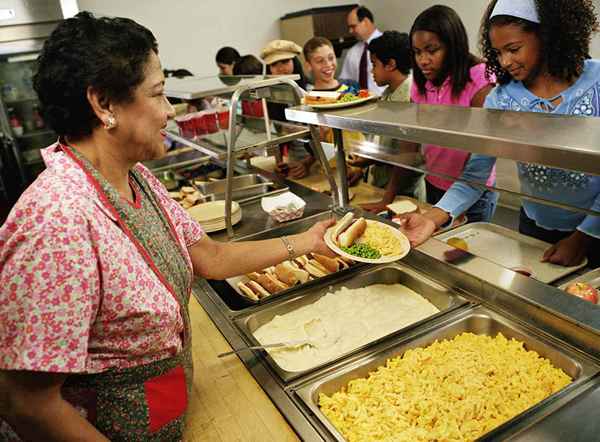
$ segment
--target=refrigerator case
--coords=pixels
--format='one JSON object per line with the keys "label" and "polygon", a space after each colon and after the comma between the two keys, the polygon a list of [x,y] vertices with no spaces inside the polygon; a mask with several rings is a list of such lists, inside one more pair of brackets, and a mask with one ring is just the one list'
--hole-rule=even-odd
{"label": "refrigerator case", "polygon": [[5,7],[0,8],[0,129],[6,142],[0,143],[1,155],[4,159],[1,172],[5,182],[9,179],[9,185],[2,186],[8,190],[8,201],[15,201],[23,190],[27,187],[44,168],[39,149],[51,144],[56,139],[56,135],[46,127],[39,113],[39,102],[33,89],[32,80],[36,67],[36,58],[45,40],[65,16],[63,4],[69,3],[58,0],[14,0]]}

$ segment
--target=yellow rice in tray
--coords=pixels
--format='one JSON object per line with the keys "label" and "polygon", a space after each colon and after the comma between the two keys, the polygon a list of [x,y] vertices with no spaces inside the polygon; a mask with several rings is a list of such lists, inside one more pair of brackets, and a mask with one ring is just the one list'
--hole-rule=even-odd
{"label": "yellow rice in tray", "polygon": [[513,339],[507,340],[500,332],[495,338],[465,332],[451,340],[437,341],[428,347],[409,350],[402,356],[392,358],[367,377],[350,381],[346,388],[330,396],[320,394],[319,405],[322,411],[348,441],[472,441],[517,415],[568,385],[572,380],[569,376],[533,351],[525,351],[523,343]]}

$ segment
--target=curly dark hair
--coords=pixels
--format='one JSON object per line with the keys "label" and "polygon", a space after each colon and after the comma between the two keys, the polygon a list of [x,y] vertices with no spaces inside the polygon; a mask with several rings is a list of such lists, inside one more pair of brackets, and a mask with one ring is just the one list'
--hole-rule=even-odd
{"label": "curly dark hair", "polygon": [[520,26],[526,32],[533,32],[539,36],[541,43],[541,57],[542,65],[546,67],[548,74],[558,79],[571,81],[582,73],[585,60],[590,58],[589,51],[592,35],[598,31],[598,22],[592,0],[534,0],[540,20],[539,24],[515,17],[503,15],[493,17],[490,21],[490,16],[498,0],[492,0],[489,5],[483,17],[480,32],[480,42],[481,52],[487,61],[486,76],[490,79],[494,74],[499,84],[505,84],[511,81],[512,77],[500,65],[496,52],[492,47],[489,35],[492,26],[502,26],[513,24]]}
{"label": "curly dark hair", "polygon": [[157,42],[151,31],[130,19],[124,18],[97,18],[87,11],[61,22],[45,43],[37,61],[37,71],[34,77],[34,88],[38,95],[45,121],[60,136],[81,137],[90,135],[93,129],[101,124],[87,100],[87,91],[90,86],[98,91],[106,100],[118,103],[126,103],[131,101],[136,87],[144,81],[145,69],[151,50],[158,54]]}
{"label": "curly dark hair", "polygon": [[410,71],[412,66],[411,47],[408,34],[395,31],[385,31],[381,36],[372,40],[368,46],[368,50],[373,54],[385,65],[392,59],[395,61],[397,70],[406,75],[410,74]]}
{"label": "curly dark hair", "polygon": [[[426,31],[436,34],[440,40],[447,48],[446,56],[444,62],[442,81],[449,76],[452,82],[452,97],[457,98],[471,79],[470,74],[470,69],[482,61],[470,53],[467,33],[462,21],[454,9],[443,5],[435,5],[422,12],[415,20],[409,34],[411,46],[414,34],[418,31]],[[412,54],[413,72],[413,78],[421,95],[426,95],[426,79],[416,64],[414,54]]]}

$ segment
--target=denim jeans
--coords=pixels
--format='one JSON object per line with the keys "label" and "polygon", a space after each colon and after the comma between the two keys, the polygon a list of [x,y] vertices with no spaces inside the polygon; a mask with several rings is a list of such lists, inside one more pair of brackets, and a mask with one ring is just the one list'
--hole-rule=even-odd
{"label": "denim jeans", "polygon": [[[498,193],[489,191],[486,190],[477,202],[467,210],[466,215],[469,222],[490,222],[495,212],[499,197]],[[442,198],[445,193],[445,191],[434,186],[426,180],[427,203],[434,205]]]}

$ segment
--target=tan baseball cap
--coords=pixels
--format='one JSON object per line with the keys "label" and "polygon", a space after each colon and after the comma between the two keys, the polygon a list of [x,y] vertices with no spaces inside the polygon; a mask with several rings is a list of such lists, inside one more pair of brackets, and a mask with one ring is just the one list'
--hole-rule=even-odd
{"label": "tan baseball cap", "polygon": [[265,64],[269,65],[282,60],[291,59],[297,56],[302,52],[302,48],[294,42],[286,40],[273,40],[262,50],[260,55]]}

